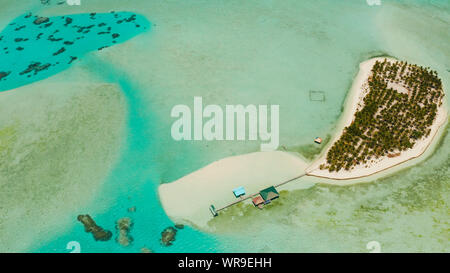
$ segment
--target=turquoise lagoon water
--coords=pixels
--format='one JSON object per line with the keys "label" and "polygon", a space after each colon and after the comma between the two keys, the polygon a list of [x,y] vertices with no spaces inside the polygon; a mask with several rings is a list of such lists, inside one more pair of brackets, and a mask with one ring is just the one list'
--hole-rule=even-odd
{"label": "turquoise lagoon water", "polygon": [[[158,201],[157,189],[159,178],[156,172],[149,168],[149,164],[152,160],[151,146],[147,137],[146,133],[152,121],[151,111],[143,105],[139,94],[140,87],[127,77],[126,73],[106,63],[93,59],[88,58],[87,62],[93,70],[99,71],[99,76],[105,81],[119,84],[127,100],[129,109],[128,116],[127,143],[118,165],[110,175],[108,183],[98,201],[93,206],[102,206],[114,204],[107,208],[107,212],[96,216],[96,221],[109,230],[114,230],[116,221],[121,217],[128,216],[134,219],[133,236],[135,243],[129,248],[122,247],[113,240],[105,243],[94,243],[90,235],[86,233],[81,225],[76,225],[67,234],[49,243],[46,243],[36,251],[43,252],[64,252],[67,242],[74,240],[80,242],[83,252],[140,252],[140,248],[145,246],[157,252],[169,251],[178,252],[213,252],[221,249],[215,238],[187,227],[177,233],[177,240],[184,243],[174,245],[169,248],[161,246],[159,242],[161,231],[165,228],[174,224],[166,216]],[[137,207],[136,212],[131,213],[126,210],[132,207]],[[109,199],[106,203],[101,199]]]}
{"label": "turquoise lagoon water", "polygon": [[[128,12],[77,14],[50,17],[48,22],[38,25],[32,23],[37,17],[27,13],[13,20],[1,34],[0,46],[3,50],[0,62],[0,71],[9,72],[0,83],[0,88],[4,91],[47,78],[68,68],[73,62],[83,58],[88,52],[121,43],[144,31],[150,31],[150,23],[140,15]],[[112,197],[117,205],[108,209],[111,213],[96,216],[96,220],[109,230],[115,230],[115,221],[119,218],[127,215],[125,204],[129,207],[136,206],[138,211],[128,216],[141,219],[135,222],[133,236],[136,242],[133,248],[123,248],[112,239],[109,243],[93,244],[91,236],[85,232],[81,225],[74,225],[73,230],[49,243],[45,242],[36,252],[67,252],[66,244],[74,239],[80,243],[83,252],[139,252],[141,247],[146,246],[157,252],[165,250],[159,243],[160,234],[163,229],[173,224],[165,215],[158,201],[156,184],[150,181],[159,181],[148,166],[149,142],[145,132],[150,127],[147,112],[139,97],[139,88],[127,77],[126,72],[121,71],[106,63],[86,57],[92,69],[98,71],[98,75],[103,81],[118,84],[126,97],[129,108],[127,146],[115,170],[110,174],[111,178],[104,192],[108,200]],[[178,233],[178,239],[195,242],[189,245],[181,244],[171,247],[171,251],[180,252],[216,251],[220,248],[216,245],[215,240],[206,235],[187,227]],[[31,62],[49,66],[41,71],[32,70],[27,73],[22,73]],[[53,54],[63,47],[65,51],[59,54]],[[142,185],[135,188],[129,188],[133,185]],[[71,56],[78,57],[72,61]],[[133,183],[123,184],[131,180]],[[112,37],[117,33],[119,37]],[[63,44],[69,40],[70,44]],[[154,234],[150,238],[147,234]],[[17,50],[20,45],[23,49]]]}
{"label": "turquoise lagoon water", "polygon": [[[119,160],[104,183],[101,194],[81,211],[78,207],[73,214],[91,212],[99,225],[113,231],[115,220],[129,215],[134,221],[132,246],[125,248],[114,242],[95,242],[75,219],[72,226],[50,241],[36,242],[29,252],[68,252],[65,245],[70,241],[79,241],[83,252],[138,252],[145,246],[157,252],[244,251],[367,251],[364,244],[371,240],[380,240],[385,251],[445,251],[448,198],[448,134],[436,154],[428,162],[409,169],[406,175],[397,175],[367,185],[337,188],[317,185],[307,190],[290,192],[277,214],[270,210],[257,215],[251,213],[242,218],[224,214],[222,230],[214,235],[188,227],[179,231],[174,245],[164,248],[159,242],[161,231],[172,224],[158,202],[157,187],[161,182],[174,180],[219,158],[257,150],[259,144],[253,142],[225,143],[175,142],[170,137],[170,106],[182,103],[191,105],[193,95],[202,95],[206,103],[229,104],[279,104],[281,111],[281,145],[293,149],[308,145],[313,137],[332,133],[346,95],[360,62],[372,56],[387,54],[433,66],[448,84],[447,66],[449,59],[448,34],[441,31],[449,22],[450,7],[447,1],[384,1],[380,7],[368,6],[365,1],[175,1],[162,4],[157,1],[109,1],[93,0],[78,7],[51,6],[38,8],[39,12],[50,14],[61,29],[64,22],[61,18],[70,10],[72,17],[89,26],[91,11],[118,29],[123,43],[98,54],[84,54],[105,45],[112,45],[112,36],[99,36],[95,30],[87,34],[77,48],[52,56],[61,46],[47,40],[28,39],[29,50],[24,49],[18,67],[13,69],[2,63],[0,71],[16,71],[0,82],[1,90],[49,77],[69,66],[70,55],[80,57],[73,63],[82,66],[101,81],[118,84],[127,100],[128,108],[127,138]],[[139,11],[143,27],[147,20],[155,24],[144,32],[133,24],[117,25],[111,10]],[[29,78],[18,75],[32,61],[43,63],[48,60],[56,65]],[[309,90],[319,90],[325,92],[326,102],[310,102]],[[14,44],[17,25],[6,27],[8,44]],[[79,34],[76,29],[66,29],[64,39],[74,39]],[[23,10],[15,23],[23,25],[28,10]],[[433,181],[429,168],[440,174],[439,181]],[[34,42],[50,51],[37,51]],[[414,190],[425,182],[423,193]],[[131,206],[136,206],[136,213],[126,212]],[[414,46],[406,46],[409,40],[415,40]],[[127,18],[131,13],[116,12]],[[421,238],[425,238],[431,245],[427,247]],[[425,19],[428,25],[419,28]],[[50,35],[55,30],[43,30]],[[32,33],[31,27],[22,30]],[[2,53],[2,58],[13,58]],[[412,20],[406,26],[403,20]],[[387,28],[381,22],[390,22]]]}
{"label": "turquoise lagoon water", "polygon": [[[0,47],[2,51],[0,63],[0,72],[7,73],[0,81],[0,91],[13,89],[51,76],[67,68],[86,53],[95,50],[99,50],[127,40],[149,28],[149,22],[142,16],[126,12],[102,14],[81,14],[51,17],[47,21],[37,24],[33,22],[38,18],[30,12],[15,19],[0,33]],[[37,64],[32,69],[28,69],[32,64]]]}

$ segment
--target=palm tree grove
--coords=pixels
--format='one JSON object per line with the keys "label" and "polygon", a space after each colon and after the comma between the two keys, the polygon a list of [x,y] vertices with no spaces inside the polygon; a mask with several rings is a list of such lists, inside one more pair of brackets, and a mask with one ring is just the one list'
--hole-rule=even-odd
{"label": "palm tree grove", "polygon": [[382,157],[396,157],[403,151],[412,148],[419,139],[429,136],[433,122],[437,114],[438,107],[443,103],[444,94],[441,81],[436,72],[431,69],[401,61],[389,61],[385,59],[382,61],[377,61],[372,68],[371,74],[364,87],[365,95],[363,101],[359,104],[352,123],[345,128],[341,136],[328,151],[325,164],[320,165],[320,169],[327,169],[331,172],[343,169],[349,171],[358,165],[373,162]]}

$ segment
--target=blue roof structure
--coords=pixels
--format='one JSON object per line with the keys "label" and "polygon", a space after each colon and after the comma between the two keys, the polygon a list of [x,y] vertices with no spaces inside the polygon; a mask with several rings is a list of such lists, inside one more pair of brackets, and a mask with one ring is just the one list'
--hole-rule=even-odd
{"label": "blue roof structure", "polygon": [[240,197],[241,195],[245,195],[246,192],[245,191],[244,187],[240,186],[240,187],[233,189],[233,194],[234,192],[235,197]]}

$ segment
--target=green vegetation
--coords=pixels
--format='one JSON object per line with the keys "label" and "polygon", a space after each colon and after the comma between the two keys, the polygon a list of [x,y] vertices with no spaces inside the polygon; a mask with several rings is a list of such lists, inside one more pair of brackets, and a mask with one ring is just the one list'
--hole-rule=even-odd
{"label": "green vegetation", "polygon": [[386,58],[383,62],[377,61],[372,68],[372,75],[368,78],[367,93],[363,100],[363,105],[355,114],[354,120],[351,125],[345,128],[343,134],[339,140],[335,142],[327,154],[326,163],[321,165],[320,169],[327,169],[331,172],[343,169],[350,170],[359,164],[363,164],[386,155],[390,157],[396,156],[402,151],[412,148],[418,140],[429,135],[438,108],[442,103],[444,94],[441,80],[437,77],[437,72],[420,66],[401,61],[390,62]]}
{"label": "green vegetation", "polygon": [[[209,222],[210,228],[219,234],[238,234],[243,243],[247,238],[254,243],[256,238],[267,238],[277,231],[279,236],[269,243],[262,239],[260,245],[252,245],[252,251],[272,252],[297,251],[297,252],[342,251],[362,252],[367,251],[366,244],[374,238],[382,244],[382,252],[449,252],[448,242],[449,234],[448,204],[450,199],[450,160],[448,156],[450,149],[450,126],[447,126],[438,144],[440,148],[433,153],[428,160],[422,161],[415,165],[369,183],[362,183],[343,187],[319,184],[307,189],[287,191],[280,191],[281,197],[261,210],[250,204],[243,204],[240,208],[233,206],[229,210],[223,211]],[[329,240],[337,243],[323,248],[321,244],[289,244],[293,237],[300,238],[304,236],[313,236],[318,240]],[[307,181],[309,177],[303,177],[302,181]]]}

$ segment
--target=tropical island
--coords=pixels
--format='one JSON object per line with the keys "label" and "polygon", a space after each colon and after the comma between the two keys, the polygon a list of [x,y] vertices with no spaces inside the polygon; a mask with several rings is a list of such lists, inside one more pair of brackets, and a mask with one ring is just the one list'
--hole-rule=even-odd
{"label": "tropical island", "polygon": [[434,140],[440,128],[447,121],[447,113],[444,103],[444,94],[442,82],[437,76],[437,72],[427,68],[390,58],[372,58],[360,64],[360,69],[347,96],[342,115],[336,129],[337,133],[324,148],[322,153],[310,164],[300,157],[298,153],[278,151],[268,152],[260,152],[225,158],[187,175],[171,183],[164,183],[159,188],[160,200],[168,216],[175,221],[185,222],[207,230],[211,228],[208,224],[212,217],[207,208],[213,203],[219,209],[239,202],[231,193],[235,187],[244,186],[250,196],[270,185],[274,185],[280,190],[286,189],[285,184],[305,176],[328,178],[322,182],[339,184],[337,180],[346,180],[368,176],[390,168],[409,160],[421,156]]}
{"label": "tropical island", "polygon": [[359,73],[349,96],[346,107],[350,110],[343,114],[344,127],[321,158],[314,163],[307,171],[308,175],[337,179],[351,179],[370,175],[394,166],[421,155],[431,143],[440,126],[445,123],[447,116],[443,101],[445,95],[441,81],[436,72],[428,68],[389,58],[375,58],[361,64]]}

